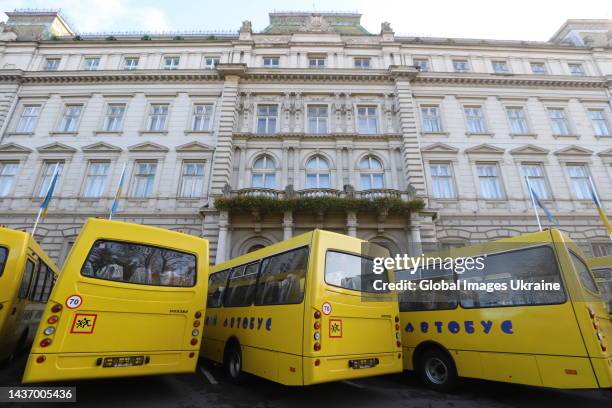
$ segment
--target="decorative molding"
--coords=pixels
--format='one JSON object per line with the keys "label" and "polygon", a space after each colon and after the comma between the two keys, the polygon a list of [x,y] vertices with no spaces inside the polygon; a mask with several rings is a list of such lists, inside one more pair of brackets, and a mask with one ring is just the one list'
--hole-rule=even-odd
{"label": "decorative molding", "polygon": [[32,150],[26,147],[13,143],[5,143],[7,144],[0,145],[0,154],[6,153],[19,154],[28,154],[32,152]]}
{"label": "decorative molding", "polygon": [[612,157],[612,148],[605,150],[598,153],[597,154],[598,156],[603,157]]}
{"label": "decorative molding", "polygon": [[425,147],[421,149],[422,154],[423,153],[438,153],[453,154],[457,154],[459,151],[459,149],[455,147],[442,143],[435,143],[433,144]]}
{"label": "decorative molding", "polygon": [[122,151],[122,148],[103,142],[98,142],[83,147],[80,149],[84,152],[91,153],[118,153]]}
{"label": "decorative molding", "polygon": [[468,154],[503,154],[505,150],[501,148],[492,145],[486,144],[481,144],[467,149],[465,149],[465,153]]}
{"label": "decorative molding", "polygon": [[146,142],[138,144],[128,147],[128,151],[133,152],[166,152],[169,150],[167,147],[151,142]]}
{"label": "decorative molding", "polygon": [[214,147],[204,144],[200,142],[195,141],[193,142],[187,143],[176,147],[175,150],[178,152],[209,152],[214,151]]}
{"label": "decorative molding", "polygon": [[549,150],[530,144],[523,146],[510,150],[509,154],[514,155],[547,155],[549,152]]}
{"label": "decorative molding", "polygon": [[36,150],[40,153],[55,153],[74,154],[78,150],[74,148],[63,144],[58,142],[53,143],[38,147]]}
{"label": "decorative molding", "polygon": [[555,151],[554,154],[558,156],[591,156],[593,153],[593,151],[585,148],[574,145],[572,145],[565,148]]}

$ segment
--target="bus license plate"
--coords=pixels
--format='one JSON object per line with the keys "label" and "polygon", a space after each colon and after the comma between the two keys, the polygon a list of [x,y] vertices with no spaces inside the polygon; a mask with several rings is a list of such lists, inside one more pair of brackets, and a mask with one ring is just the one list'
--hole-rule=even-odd
{"label": "bus license plate", "polygon": [[110,357],[104,358],[103,368],[122,367],[139,366],[144,364],[145,358],[144,356],[123,356],[121,357]]}
{"label": "bus license plate", "polygon": [[377,358],[371,358],[369,359],[368,359],[349,360],[348,364],[349,368],[357,369],[361,369],[370,368],[377,366],[379,363],[379,359]]}

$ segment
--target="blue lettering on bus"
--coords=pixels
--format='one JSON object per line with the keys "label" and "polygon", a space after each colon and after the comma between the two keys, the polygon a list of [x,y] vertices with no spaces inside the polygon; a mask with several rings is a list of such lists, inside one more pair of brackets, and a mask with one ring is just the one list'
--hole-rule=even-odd
{"label": "blue lettering on bus", "polygon": [[472,321],[465,321],[464,324],[466,333],[471,334],[475,332],[474,326],[474,322]]}
{"label": "blue lettering on bus", "polygon": [[248,318],[243,318],[242,323],[242,327],[243,329],[247,329],[248,327]]}
{"label": "blue lettering on bus", "polygon": [[459,332],[460,328],[460,326],[458,322],[454,321],[450,321],[448,324],[448,329],[451,333],[455,334]]}
{"label": "blue lettering on bus", "polygon": [[482,320],[481,323],[483,327],[485,335],[486,334],[488,334],[492,328],[493,322],[489,320],[490,321],[486,321]]}
{"label": "blue lettering on bus", "polygon": [[408,323],[405,327],[405,331],[411,333],[414,331],[414,328],[412,324],[410,323]]}
{"label": "blue lettering on bus", "polygon": [[234,327],[235,319],[233,316],[230,321],[230,328],[233,328]]}
{"label": "blue lettering on bus", "polygon": [[251,317],[249,321],[249,327],[251,330],[254,329],[254,324],[255,318],[253,317]]}
{"label": "blue lettering on bus", "polygon": [[258,330],[260,330],[263,322],[263,318],[257,318],[257,324],[258,322],[257,329]]}
{"label": "blue lettering on bus", "polygon": [[272,319],[273,318],[268,318],[266,321],[266,329],[267,331],[271,331]]}
{"label": "blue lettering on bus", "polygon": [[442,333],[442,330],[443,322],[439,321],[435,321],[434,323],[436,327],[438,333]]}
{"label": "blue lettering on bus", "polygon": [[228,320],[226,317],[223,324],[224,327],[227,327],[228,325]]}
{"label": "blue lettering on bus", "polygon": [[422,333],[426,333],[428,332],[429,324],[426,322],[421,322],[420,327],[421,327],[421,331]]}
{"label": "blue lettering on bus", "polygon": [[[434,321],[433,324],[437,333],[444,333],[445,327],[451,334],[457,334],[461,332],[462,322],[466,334],[474,334],[477,329],[474,321],[468,320],[461,322],[452,320],[447,322],[438,321]],[[479,322],[482,330],[482,333],[487,334],[495,330],[500,330],[506,334],[515,334],[512,320],[505,320],[500,322],[498,327],[492,320],[483,320]],[[425,334],[429,332],[431,322],[423,321],[419,323],[420,332]],[[411,333],[415,331],[414,323],[408,322],[404,328],[405,332]]]}
{"label": "blue lettering on bus", "polygon": [[504,333],[509,334],[514,334],[512,326],[512,321],[510,320],[506,320],[501,323],[501,328]]}

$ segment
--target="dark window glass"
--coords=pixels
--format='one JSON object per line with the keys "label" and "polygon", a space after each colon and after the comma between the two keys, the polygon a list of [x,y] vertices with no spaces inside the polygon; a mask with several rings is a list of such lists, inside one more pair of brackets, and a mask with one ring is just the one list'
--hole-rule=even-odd
{"label": "dark window glass", "polygon": [[449,290],[438,290],[428,289],[420,290],[420,281],[431,281],[433,285],[442,282],[452,283],[454,281],[453,270],[449,268],[445,269],[442,263],[437,263],[434,265],[430,265],[427,269],[419,268],[413,274],[411,270],[400,270],[396,271],[396,281],[405,280],[414,282],[416,286],[416,290],[407,290],[399,293],[399,301],[400,311],[435,310],[454,309],[457,305],[457,292]]}
{"label": "dark window glass", "polygon": [[362,256],[333,251],[327,251],[325,269],[325,280],[327,284],[357,291],[381,293],[383,291],[374,289],[374,281],[379,280],[384,283],[388,283],[388,274],[386,270],[380,274],[373,274],[373,260]]}
{"label": "dark window glass", "polygon": [[8,257],[8,249],[3,247],[0,247],[0,276],[2,276],[7,257]]}
{"label": "dark window glass", "polygon": [[48,267],[47,272],[47,278],[45,281],[44,289],[43,289],[41,297],[39,300],[42,302],[46,303],[48,300],[51,292],[55,283],[56,276],[55,275]]}
{"label": "dark window glass", "polygon": [[256,304],[263,305],[296,304],[302,302],[304,296],[305,280],[307,272],[309,251],[308,247],[304,247],[269,257],[263,260],[257,289]]}
{"label": "dark window glass", "polygon": [[598,293],[598,289],[596,284],[593,278],[587,265],[576,255],[572,252],[570,252],[570,256],[573,264],[578,274],[581,283],[583,287],[592,292]]}
{"label": "dark window glass", "polygon": [[259,262],[232,268],[230,277],[227,285],[226,294],[223,301],[223,305],[228,307],[237,306],[248,306],[252,304],[256,285]]}
{"label": "dark window glass", "polygon": [[[492,307],[547,304],[556,304],[565,302],[565,295],[555,255],[553,249],[547,246],[541,246],[488,255],[483,260],[484,266],[482,270],[472,268],[457,276],[458,280],[466,281],[470,283],[506,283],[507,287],[505,291],[500,290],[489,292],[485,290],[461,290],[460,295],[461,306],[465,308]],[[520,280],[529,283],[543,282],[548,283],[558,283],[562,286],[560,290],[541,291],[529,290],[511,290],[511,281]]]}
{"label": "dark window glass", "polygon": [[48,275],[49,271],[47,265],[40,261],[38,267],[38,271],[36,277],[34,281],[34,286],[30,294],[30,300],[37,302],[41,301],[46,279],[48,279]]}
{"label": "dark window glass", "polygon": [[133,243],[103,240],[98,240],[94,244],[81,270],[82,275],[94,278],[121,282],[157,286],[190,287],[195,286],[196,276],[196,259],[194,255],[163,248]]}
{"label": "dark window glass", "polygon": [[31,284],[35,268],[35,264],[29,258],[26,263],[26,266],[23,274],[18,296],[21,300],[27,298]]}
{"label": "dark window glass", "polygon": [[223,299],[223,294],[225,293],[228,277],[230,270],[221,271],[210,275],[208,285],[207,308],[214,308],[221,307]]}

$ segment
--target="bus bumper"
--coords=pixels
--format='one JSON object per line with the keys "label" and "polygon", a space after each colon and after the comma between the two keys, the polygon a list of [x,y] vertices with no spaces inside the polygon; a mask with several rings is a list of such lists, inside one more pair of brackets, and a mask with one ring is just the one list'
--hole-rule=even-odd
{"label": "bus bumper", "polygon": [[[24,383],[32,383],[52,381],[77,380],[85,379],[153,375],[184,372],[194,373],[198,354],[192,351],[145,352],[113,353],[89,353],[53,354],[31,353],[29,357],[22,381]],[[144,364],[129,366],[103,367],[105,359],[111,357],[131,357],[138,356],[149,357]],[[41,362],[37,359],[41,356],[45,359]]]}
{"label": "bus bumper", "polygon": [[612,357],[607,358],[592,358],[591,360],[594,371],[600,388],[612,388]]}
{"label": "bus bumper", "polygon": [[[327,382],[360,378],[402,372],[402,355],[400,351],[388,353],[371,354],[344,356],[338,356],[304,357],[304,385],[308,385]],[[355,360],[368,360],[371,359],[378,359],[378,364],[372,367],[364,368],[354,368],[351,366]]]}

